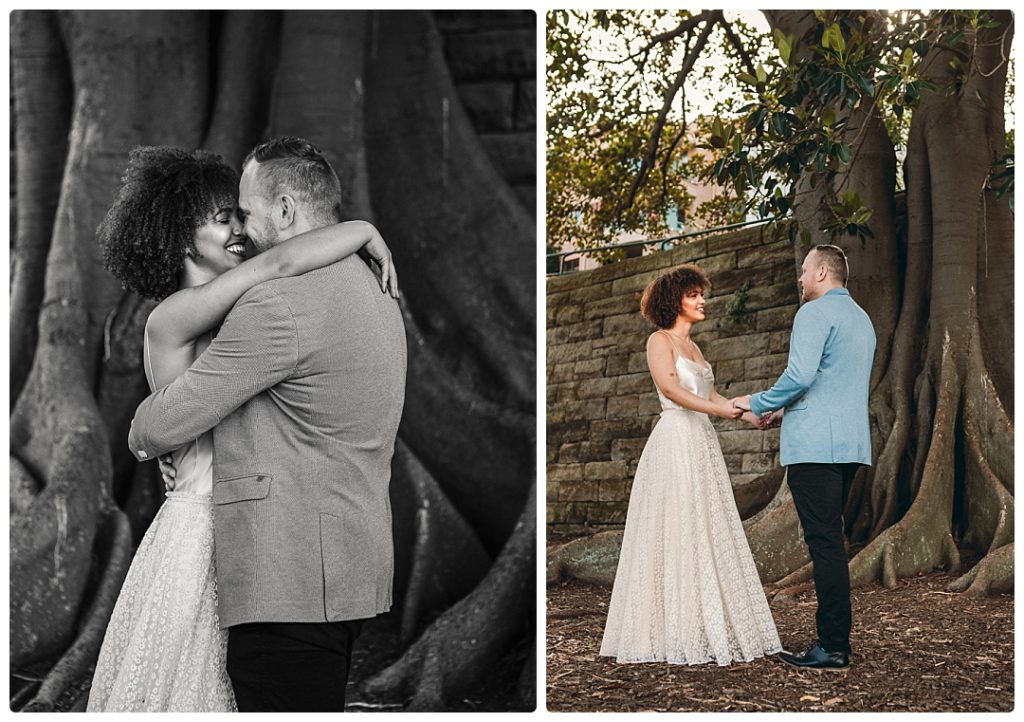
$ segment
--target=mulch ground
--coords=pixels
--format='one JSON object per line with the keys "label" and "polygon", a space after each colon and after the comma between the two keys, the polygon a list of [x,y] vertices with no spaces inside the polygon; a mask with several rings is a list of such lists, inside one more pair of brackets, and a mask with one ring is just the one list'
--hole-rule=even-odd
{"label": "mulch ground", "polygon": [[[949,576],[938,573],[902,581],[891,591],[876,585],[852,590],[853,618],[851,667],[844,671],[799,671],[772,657],[720,668],[716,665],[620,664],[598,654],[611,591],[572,580],[547,589],[547,709],[551,711],[1007,711],[1013,710],[1014,672],[1013,595],[977,598],[945,592]],[[771,606],[783,646],[792,651],[803,651],[813,640],[815,602],[813,590]]]}

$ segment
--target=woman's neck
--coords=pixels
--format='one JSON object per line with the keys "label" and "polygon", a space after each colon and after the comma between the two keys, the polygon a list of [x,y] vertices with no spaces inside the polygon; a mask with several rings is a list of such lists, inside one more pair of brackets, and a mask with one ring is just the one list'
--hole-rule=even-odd
{"label": "woman's neck", "polygon": [[668,329],[668,331],[682,340],[688,340],[692,327],[692,322],[686,320],[678,316],[673,326]]}
{"label": "woman's neck", "polygon": [[189,258],[186,260],[179,275],[178,289],[189,288],[205,284],[214,279],[217,275],[210,269],[199,267],[192,263]]}

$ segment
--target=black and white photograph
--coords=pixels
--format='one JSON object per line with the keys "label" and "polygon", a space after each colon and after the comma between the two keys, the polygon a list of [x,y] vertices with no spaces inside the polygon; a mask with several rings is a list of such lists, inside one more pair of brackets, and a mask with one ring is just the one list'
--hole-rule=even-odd
{"label": "black and white photograph", "polygon": [[1015,18],[1009,10],[661,9],[552,9],[546,16],[546,701],[551,712],[1013,712],[1014,708],[1014,261]]}
{"label": "black and white photograph", "polygon": [[537,14],[531,10],[314,11],[310,10],[30,10],[10,12],[10,475],[9,550],[10,708],[15,711],[247,712],[252,711],[533,711],[537,706],[536,313],[540,242],[537,233]]}

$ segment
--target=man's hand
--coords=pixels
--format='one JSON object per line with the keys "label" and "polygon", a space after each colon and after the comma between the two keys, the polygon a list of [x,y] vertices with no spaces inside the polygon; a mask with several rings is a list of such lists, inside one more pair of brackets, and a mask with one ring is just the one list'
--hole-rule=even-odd
{"label": "man's hand", "polygon": [[174,490],[176,483],[176,467],[174,466],[171,453],[159,456],[159,467],[166,491],[170,492]]}
{"label": "man's hand", "polygon": [[766,428],[765,419],[759,417],[750,411],[746,411],[740,418],[749,423],[758,429],[763,431]]}
{"label": "man's hand", "polygon": [[397,275],[390,250],[378,232],[374,230],[373,237],[363,246],[369,256],[381,268],[381,287],[383,292],[388,293],[394,298],[398,299],[398,288]]}
{"label": "man's hand", "polygon": [[749,395],[739,396],[732,399],[732,405],[744,411],[751,411],[750,402],[751,396]]}
{"label": "man's hand", "polygon": [[765,428],[773,428],[781,425],[785,410],[784,408],[781,408],[764,417],[764,422]]}

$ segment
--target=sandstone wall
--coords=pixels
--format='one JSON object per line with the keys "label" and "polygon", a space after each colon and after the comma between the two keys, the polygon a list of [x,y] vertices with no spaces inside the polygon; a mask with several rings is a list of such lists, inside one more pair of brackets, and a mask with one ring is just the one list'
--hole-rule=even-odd
{"label": "sandstone wall", "polygon": [[[639,314],[639,298],[646,284],[664,270],[683,263],[697,263],[708,273],[713,285],[706,306],[706,320],[695,328],[693,337],[714,369],[718,392],[729,397],[768,388],[785,368],[791,322],[798,306],[794,251],[787,241],[772,242],[770,229],[759,227],[691,241],[679,248],[547,280],[547,519],[550,529],[568,532],[618,527],[624,523],[630,488],[640,454],[661,409],[646,365],[645,343],[653,329]],[[715,418],[715,424],[734,486],[746,483],[778,464],[778,429],[761,432],[744,423]],[[747,319],[740,323],[730,320],[725,309],[747,282]]]}
{"label": "sandstone wall", "polygon": [[436,11],[435,17],[444,41],[444,52],[459,97],[476,130],[487,154],[499,172],[509,183],[531,214],[535,213],[537,159],[536,146],[537,107],[536,96],[536,13],[532,11],[506,10],[502,11]]}

